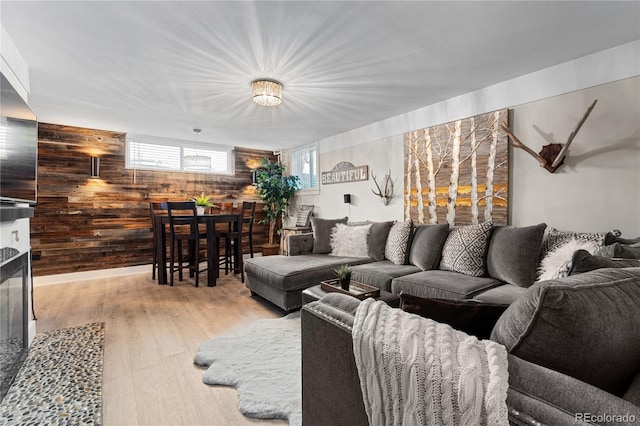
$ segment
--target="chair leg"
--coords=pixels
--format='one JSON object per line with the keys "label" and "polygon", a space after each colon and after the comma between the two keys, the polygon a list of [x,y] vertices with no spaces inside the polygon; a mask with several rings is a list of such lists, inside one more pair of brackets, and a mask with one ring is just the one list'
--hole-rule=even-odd
{"label": "chair leg", "polygon": [[155,280],[156,278],[156,269],[158,268],[157,259],[157,242],[155,236],[154,237],[153,241],[152,268],[152,279]]}
{"label": "chair leg", "polygon": [[199,263],[200,265],[199,252],[200,252],[199,247],[198,241],[194,242],[194,246],[195,244],[193,258],[195,263],[194,264],[195,283],[195,287],[199,287],[199,268],[200,270]]}
{"label": "chair leg", "polygon": [[171,276],[170,279],[170,286],[174,286],[174,278],[175,266],[174,268],[175,262],[175,243],[172,238],[171,242],[170,255],[170,263],[169,268]]}
{"label": "chair leg", "polygon": [[178,239],[178,275],[179,281],[183,281],[183,262],[184,264],[183,258],[183,254],[182,241]]}

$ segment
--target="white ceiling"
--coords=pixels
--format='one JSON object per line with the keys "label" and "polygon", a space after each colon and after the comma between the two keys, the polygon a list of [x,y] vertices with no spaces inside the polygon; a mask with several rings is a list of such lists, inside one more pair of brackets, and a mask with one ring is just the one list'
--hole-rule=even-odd
{"label": "white ceiling", "polygon": [[[0,20],[29,67],[31,88],[30,103],[40,121],[155,136],[194,140],[192,128],[203,128],[198,141],[268,149],[292,147],[325,138],[572,59],[640,39],[640,1],[533,2],[348,1],[195,1],[0,1]],[[259,76],[279,80],[284,84],[283,103],[271,109],[251,103],[250,83]]]}

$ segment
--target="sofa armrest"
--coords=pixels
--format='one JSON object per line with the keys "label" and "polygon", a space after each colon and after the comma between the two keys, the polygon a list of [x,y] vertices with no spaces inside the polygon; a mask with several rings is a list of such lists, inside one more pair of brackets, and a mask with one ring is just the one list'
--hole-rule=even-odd
{"label": "sofa armrest", "polygon": [[293,256],[307,254],[312,253],[314,240],[313,233],[303,233],[299,234],[291,234],[287,236],[287,251],[289,256]]}
{"label": "sofa armrest", "polygon": [[[302,346],[302,423],[306,426],[342,425],[347,426],[369,425],[361,392],[358,372],[354,357],[351,331],[353,323],[353,316],[350,305],[357,307],[359,300],[348,296],[334,293],[329,294],[318,301],[304,305],[301,312]],[[339,304],[329,303],[332,298],[338,300]]]}
{"label": "sofa armrest", "polygon": [[509,354],[509,386],[507,402],[509,407],[527,415],[544,424],[565,425],[588,424],[615,425],[628,424],[629,420],[623,421],[615,416],[633,416],[636,420],[640,419],[640,408],[618,397],[598,388],[567,375],[524,360]]}

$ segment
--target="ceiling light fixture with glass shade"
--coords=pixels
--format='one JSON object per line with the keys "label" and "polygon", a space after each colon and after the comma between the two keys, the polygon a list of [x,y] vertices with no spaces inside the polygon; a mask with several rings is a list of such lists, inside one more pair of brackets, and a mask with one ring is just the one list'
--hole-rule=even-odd
{"label": "ceiling light fixture with glass shade", "polygon": [[257,104],[263,106],[274,106],[279,105],[282,101],[282,84],[278,81],[266,79],[257,79],[250,84],[252,85],[253,101]]}

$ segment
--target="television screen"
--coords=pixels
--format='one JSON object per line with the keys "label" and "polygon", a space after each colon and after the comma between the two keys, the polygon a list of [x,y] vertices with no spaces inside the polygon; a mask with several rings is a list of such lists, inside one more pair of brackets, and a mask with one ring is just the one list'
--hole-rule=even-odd
{"label": "television screen", "polygon": [[37,200],[37,151],[38,137],[36,116],[4,76],[0,74],[0,116],[0,202],[26,202],[34,205]]}

